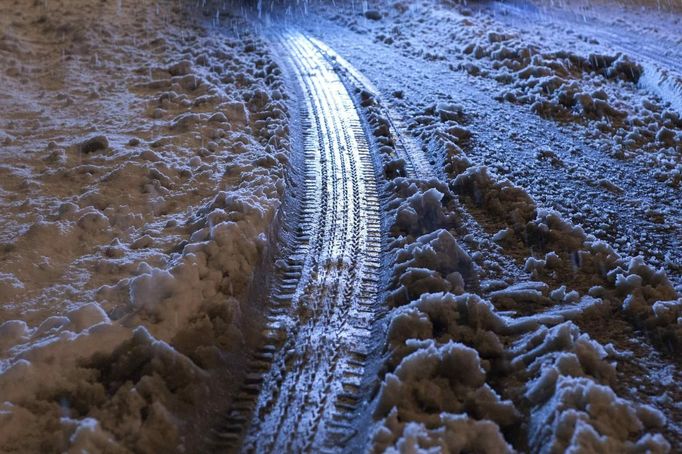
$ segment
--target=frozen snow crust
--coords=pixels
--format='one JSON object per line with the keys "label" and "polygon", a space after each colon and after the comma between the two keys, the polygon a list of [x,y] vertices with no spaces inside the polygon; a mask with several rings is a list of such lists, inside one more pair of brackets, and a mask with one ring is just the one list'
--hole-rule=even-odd
{"label": "frozen snow crust", "polygon": [[[376,101],[366,92],[360,95],[385,163],[391,227],[393,265],[386,301],[389,307],[382,385],[373,412],[377,421],[370,447],[375,452],[442,452],[512,452],[516,450],[536,452],[670,452],[670,445],[659,432],[666,423],[665,415],[649,405],[619,397],[613,389],[618,379],[617,364],[622,355],[612,344],[603,345],[582,331],[577,324],[592,317],[606,317],[619,310],[637,326],[646,326],[653,342],[664,350],[679,348],[678,295],[663,272],[654,270],[639,258],[621,258],[613,249],[563,219],[558,213],[538,208],[526,191],[491,173],[486,167],[471,165],[465,153],[471,133],[461,124],[465,114],[456,106],[435,105],[425,111],[414,132],[432,143],[429,149],[443,157],[448,185],[436,179],[422,180],[403,176],[404,168],[396,165],[395,137],[377,116]],[[528,247],[537,252],[525,262],[525,270],[533,280],[517,282],[482,282],[487,273],[486,264],[475,259],[456,240],[466,221],[458,216],[460,203],[471,203],[484,210],[503,228],[492,238],[503,248]],[[550,291],[551,285],[569,273],[581,273],[591,285],[567,292],[566,285]]]}
{"label": "frozen snow crust", "polygon": [[160,0],[150,3],[62,0],[11,9],[9,3],[1,8],[0,85],[8,88],[0,119],[3,135],[0,156],[0,201],[3,211],[0,256],[0,444],[2,452],[195,452],[214,412],[221,410],[242,368],[240,353],[251,340],[246,327],[256,322],[258,293],[251,290],[254,274],[272,242],[273,221],[283,195],[288,149],[288,115],[280,70],[243,21],[224,12],[217,17],[235,29],[216,24],[216,8],[205,11],[215,28],[193,19],[203,11]]}

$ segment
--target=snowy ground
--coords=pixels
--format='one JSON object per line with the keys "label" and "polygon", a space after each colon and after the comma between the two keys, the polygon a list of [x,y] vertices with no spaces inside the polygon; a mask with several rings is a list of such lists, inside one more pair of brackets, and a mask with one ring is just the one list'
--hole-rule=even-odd
{"label": "snowy ground", "polygon": [[[256,445],[314,450],[339,439],[337,448],[398,452],[427,449],[457,452],[564,452],[570,448],[603,452],[676,452],[682,449],[682,362],[682,158],[682,21],[677,4],[619,7],[608,3],[572,2],[549,6],[543,2],[360,1],[268,4],[248,22],[209,2],[203,9],[169,0],[92,3],[85,0],[54,0],[20,8],[0,3],[0,295],[0,451],[17,452],[193,452],[205,450],[219,415],[236,414],[223,437]],[[365,133],[363,171],[335,169],[358,144],[343,128],[350,120],[353,134]],[[291,309],[266,302],[271,288],[302,289]],[[272,38],[284,29],[298,33],[299,44],[280,45]],[[362,190],[352,204],[346,195],[365,185],[376,186],[380,204]],[[361,300],[363,327],[349,328],[348,313],[357,312]],[[352,242],[367,235],[373,238],[365,253]],[[279,339],[262,346],[262,327]],[[351,212],[370,209],[372,222]]]}
{"label": "snowy ground", "polygon": [[[387,110],[401,121],[431,162],[441,182],[435,183],[417,171],[417,179],[397,180],[387,188],[396,198],[386,206],[396,221],[391,230],[396,266],[388,281],[387,338],[379,374],[384,380],[378,399],[369,407],[380,426],[373,431],[374,449],[447,446],[451,449],[562,451],[589,445],[606,452],[648,449],[660,453],[678,449],[681,441],[679,395],[674,385],[682,376],[675,354],[680,345],[680,156],[682,152],[679,92],[679,71],[672,56],[679,54],[678,17],[661,13],[661,31],[648,23],[631,25],[617,34],[603,24],[603,12],[579,25],[557,13],[543,22],[500,10],[500,5],[461,5],[429,2],[370,2],[365,14],[361,4],[311,9],[317,18],[287,16],[290,26],[303,28],[335,50],[376,86],[382,100],[360,97],[382,146],[400,141],[384,127]],[[483,375],[461,373],[455,364],[466,362]],[[482,446],[471,433],[485,433],[491,444]],[[635,54],[632,46],[656,43]],[[631,38],[632,28],[642,35]]]}
{"label": "snowy ground", "polygon": [[0,5],[0,85],[3,89],[0,123],[0,202],[2,206],[0,264],[0,443],[3,452],[100,452],[196,450],[197,436],[240,376],[241,352],[253,337],[257,304],[264,295],[250,291],[254,271],[268,253],[274,216],[283,194],[283,174],[288,152],[287,114],[278,70],[262,41],[255,37],[246,23],[225,14],[216,19],[213,7],[207,19],[195,8],[184,9],[176,2],[97,2],[68,0],[41,2],[19,8],[7,1]]}
{"label": "snowy ground", "polygon": [[[595,45],[587,38],[576,37],[569,25],[541,27],[536,21],[514,26],[494,19],[496,15],[462,16],[449,9],[415,4],[402,15],[394,8],[385,9],[393,20],[371,21],[362,17],[342,16],[341,20],[360,32],[361,37],[370,34],[376,50],[358,53],[357,60],[383,65],[383,74],[404,66],[392,62],[393,56],[379,60],[373,55],[387,47],[414,70],[426,60],[431,73],[420,77],[407,78],[393,72],[385,92],[402,91],[406,100],[420,99],[409,106],[415,115],[432,103],[443,101],[456,102],[469,112],[468,122],[481,128],[467,154],[474,162],[489,165],[497,172],[528,190],[535,200],[555,209],[628,255],[643,255],[655,265],[665,267],[673,282],[682,283],[680,217],[682,213],[680,203],[680,113],[670,107],[656,95],[638,87],[627,68],[624,77],[599,75],[571,65],[572,59],[617,55],[608,43]],[[359,48],[368,44],[346,39],[347,45]],[[533,62],[529,65],[523,61],[525,52]],[[443,43],[443,29],[447,30],[448,39]]]}

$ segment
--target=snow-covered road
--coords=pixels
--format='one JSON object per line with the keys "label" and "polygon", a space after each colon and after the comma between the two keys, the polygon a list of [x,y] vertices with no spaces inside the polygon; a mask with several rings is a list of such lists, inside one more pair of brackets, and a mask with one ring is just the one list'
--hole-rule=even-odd
{"label": "snow-covered road", "polygon": [[[299,86],[305,172],[305,186],[295,244],[288,256],[282,257],[278,271],[280,278],[273,291],[265,343],[257,354],[238,403],[217,437],[228,442],[240,442],[243,423],[249,423],[243,447],[246,452],[293,452],[329,450],[352,437],[358,430],[353,424],[356,411],[366,402],[365,361],[374,342],[371,333],[377,309],[382,236],[376,178],[374,164],[361,122],[349,93],[329,63],[303,35],[285,32],[280,38],[280,47]],[[247,405],[250,395],[257,399],[254,409]],[[263,371],[263,360],[271,365]]]}
{"label": "snow-covered road", "polygon": [[8,88],[0,108],[0,451],[22,452],[557,452],[572,451],[668,453],[682,451],[682,251],[682,67],[682,8],[663,10],[642,0],[633,6],[575,0],[549,5],[531,0],[465,3],[445,0],[254,2],[255,9],[216,0],[193,5],[164,0],[92,4],[86,0],[54,0],[19,9],[0,3],[0,86]]}

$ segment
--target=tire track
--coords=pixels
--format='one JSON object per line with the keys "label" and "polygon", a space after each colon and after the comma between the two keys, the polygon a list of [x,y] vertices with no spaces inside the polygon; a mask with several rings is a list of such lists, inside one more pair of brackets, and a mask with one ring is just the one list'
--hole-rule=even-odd
{"label": "tire track", "polygon": [[298,34],[284,34],[280,40],[304,95],[302,108],[305,163],[305,191],[296,243],[272,295],[272,307],[264,337],[264,345],[254,357],[245,382],[225,423],[214,435],[220,448],[249,452],[285,452],[326,451],[346,442],[356,433],[352,420],[362,404],[363,376],[371,342],[371,326],[375,316],[381,254],[381,226],[378,194],[373,163],[359,116],[346,89],[334,70],[306,38]]}
{"label": "tire track", "polygon": [[396,141],[395,146],[397,157],[405,161],[407,174],[411,177],[428,179],[436,176],[433,168],[424,154],[409,136],[400,132],[408,130],[398,113],[389,108],[381,97],[381,92],[372,82],[354,68],[350,63],[328,46],[314,37],[306,37],[310,42],[326,59],[332,65],[343,75],[342,80],[346,82],[348,91],[352,88],[360,88],[370,93],[375,98],[379,100],[384,119],[388,122],[391,134]]}

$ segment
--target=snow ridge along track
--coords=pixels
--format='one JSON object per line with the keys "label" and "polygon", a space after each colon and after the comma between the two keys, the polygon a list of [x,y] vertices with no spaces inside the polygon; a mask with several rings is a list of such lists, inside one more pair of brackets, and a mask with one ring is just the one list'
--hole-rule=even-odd
{"label": "snow ridge along track", "polygon": [[224,448],[246,452],[295,452],[337,450],[355,435],[354,419],[364,404],[362,380],[372,339],[371,328],[376,312],[381,252],[381,222],[375,172],[369,146],[352,99],[334,69],[306,38],[299,34],[284,34],[280,39],[304,95],[302,120],[305,155],[305,187],[301,221],[292,255],[286,261],[285,270],[272,296],[272,309],[268,319],[267,342],[254,358],[241,393],[236,400],[227,422],[216,435]]}

